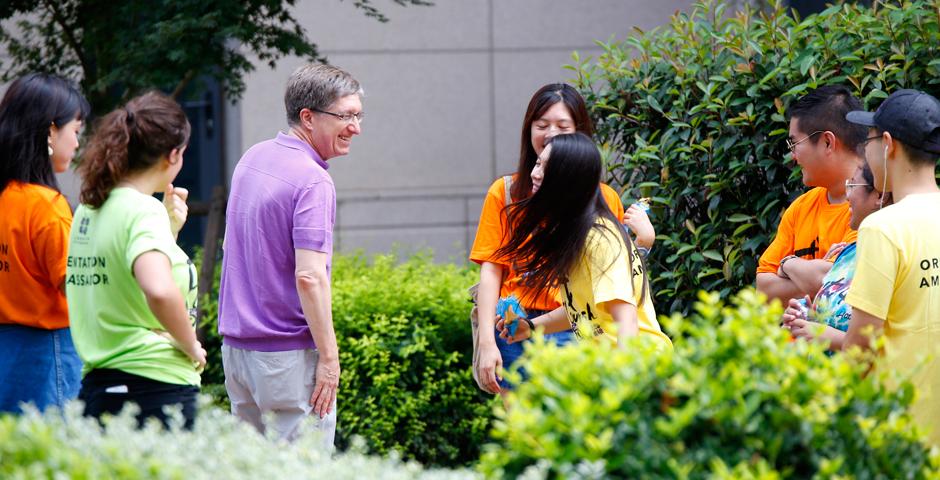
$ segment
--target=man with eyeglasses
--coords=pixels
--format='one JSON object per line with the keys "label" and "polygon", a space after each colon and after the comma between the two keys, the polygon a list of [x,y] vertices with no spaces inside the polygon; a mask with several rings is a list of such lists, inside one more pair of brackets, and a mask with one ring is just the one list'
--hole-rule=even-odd
{"label": "man with eyeglasses", "polygon": [[363,115],[360,83],[345,71],[326,64],[313,64],[299,67],[289,79],[284,97],[289,131],[253,146],[243,155],[235,169],[227,207],[222,272],[219,300],[219,331],[223,338],[222,352],[225,384],[233,413],[263,432],[272,427],[279,438],[291,441],[299,435],[302,421],[312,414],[326,449],[332,449],[336,425],[336,395],[340,373],[337,343],[332,321],[330,276],[336,204],[334,183],[327,171],[330,159],[347,154],[353,137],[359,134]]}
{"label": "man with eyeglasses", "polygon": [[819,289],[825,275],[830,269],[837,250],[829,251],[833,245],[852,241],[856,233],[849,227],[850,211],[846,198],[845,183],[853,174],[861,161],[860,152],[865,139],[865,129],[846,121],[844,116],[850,111],[860,109],[862,105],[846,87],[833,85],[821,87],[808,93],[796,101],[789,109],[789,136],[787,144],[793,158],[801,168],[804,184],[812,189],[798,197],[784,212],[774,239],[760,258],[757,273],[757,289],[772,299],[779,299],[785,306],[789,299],[814,295]]}
{"label": "man with eyeglasses", "polygon": [[[847,120],[869,128],[872,139],[865,148],[866,160],[873,173],[875,185],[893,195],[894,204],[870,215],[860,226],[858,236],[858,257],[855,277],[845,300],[854,310],[846,337],[844,350],[856,346],[877,352],[881,360],[875,364],[877,369],[892,369],[909,376],[918,391],[910,411],[917,423],[927,428],[932,445],[940,446],[940,190],[936,182],[936,170],[940,155],[940,100],[926,93],[914,90],[898,90],[889,96],[875,112],[853,111],[848,114]],[[884,335],[883,347],[876,344],[873,339]]]}

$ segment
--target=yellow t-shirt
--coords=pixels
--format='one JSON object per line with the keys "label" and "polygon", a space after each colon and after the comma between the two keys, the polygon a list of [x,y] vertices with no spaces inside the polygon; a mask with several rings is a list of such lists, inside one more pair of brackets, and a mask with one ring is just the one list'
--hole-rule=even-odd
{"label": "yellow t-shirt", "polygon": [[559,299],[563,305],[573,328],[577,333],[579,322],[589,321],[595,335],[617,342],[617,327],[612,317],[602,304],[612,300],[619,300],[637,306],[639,335],[653,339],[671,349],[671,341],[662,331],[657,321],[649,289],[643,294],[644,271],[638,251],[633,247],[632,258],[628,259],[626,245],[618,231],[620,227],[609,220],[601,219],[604,228],[595,226],[589,234],[579,261],[570,273],[567,283],[562,286]]}
{"label": "yellow t-shirt", "polygon": [[884,320],[885,347],[882,368],[891,368],[905,373],[913,371],[923,358],[931,357],[912,378],[919,391],[912,412],[916,420],[930,431],[932,444],[940,446],[940,193],[908,195],[902,201],[868,216],[859,228],[856,273],[846,298],[848,304]]}
{"label": "yellow t-shirt", "polygon": [[[499,297],[505,298],[513,294],[520,299],[527,310],[553,310],[559,306],[556,300],[557,290],[553,289],[537,298],[533,298],[532,290],[522,283],[523,272],[516,271],[513,267],[511,259],[494,257],[495,251],[502,247],[510,232],[505,208],[506,204],[505,180],[502,176],[489,187],[480,216],[478,227],[469,258],[476,263],[490,262],[501,265],[505,271]],[[599,187],[608,206],[616,218],[622,222],[624,214],[624,208],[617,192],[602,182]]]}

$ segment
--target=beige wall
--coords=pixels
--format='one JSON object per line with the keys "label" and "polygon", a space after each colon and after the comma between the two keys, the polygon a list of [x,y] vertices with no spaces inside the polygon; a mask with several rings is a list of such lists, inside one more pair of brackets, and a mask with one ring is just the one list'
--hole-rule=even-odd
{"label": "beige wall", "polygon": [[[472,240],[484,193],[494,177],[511,172],[518,158],[521,119],[530,96],[542,84],[570,79],[573,73],[563,68],[575,50],[586,56],[601,53],[594,41],[624,37],[634,25],[646,29],[665,23],[676,10],[689,8],[690,0],[437,0],[435,6],[401,8],[390,2],[377,2],[391,20],[385,25],[365,17],[348,2],[301,0],[296,7],[297,16],[330,62],[352,72],[362,83],[367,94],[363,104],[367,115],[362,135],[354,140],[351,154],[329,161],[338,193],[337,245],[340,250],[388,251],[396,242],[406,251],[431,246],[440,260],[463,258]],[[227,113],[229,162],[237,161],[239,152],[285,128],[282,95],[286,78],[302,61],[285,58],[274,71],[262,64],[247,79],[247,89],[241,101]]]}

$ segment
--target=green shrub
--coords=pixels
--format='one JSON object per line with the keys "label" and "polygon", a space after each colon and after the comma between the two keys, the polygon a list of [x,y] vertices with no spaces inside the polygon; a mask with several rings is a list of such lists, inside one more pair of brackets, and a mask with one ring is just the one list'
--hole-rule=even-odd
{"label": "green shrub", "polygon": [[[470,372],[471,342],[467,288],[478,279],[476,268],[433,263],[430,254],[423,253],[401,261],[394,255],[377,255],[369,261],[360,255],[335,254],[332,269],[333,320],[340,352],[341,376],[338,398],[337,447],[346,449],[354,436],[363,437],[370,452],[382,454],[397,450],[406,458],[430,465],[465,465],[477,458],[490,426],[492,398],[477,391]],[[224,388],[211,385],[224,382],[217,325],[218,272],[210,297],[202,299],[207,337],[205,343],[211,358],[203,375],[204,389],[224,396]]]}
{"label": "green shrub", "polygon": [[854,89],[869,107],[875,107],[890,92],[900,88],[918,88],[940,97],[940,17],[936,1],[879,2],[874,9],[848,4],[833,7],[800,23],[778,6],[769,13],[746,12],[728,15],[721,5],[708,1],[696,3],[691,13],[676,13],[670,24],[646,33],[641,31],[624,42],[603,44],[604,53],[594,59],[575,59],[576,80],[597,123],[597,138],[604,146],[613,183],[625,186],[624,198],[654,197],[653,213],[659,236],[650,258],[653,290],[660,309],[688,313],[699,288],[728,295],[754,282],[758,257],[774,236],[783,208],[805,189],[783,143],[788,131],[784,107],[810,89],[827,84],[844,84]]}
{"label": "green shrub", "polygon": [[425,252],[400,263],[395,255],[377,255],[368,262],[362,256],[338,256],[334,259],[333,282],[333,318],[337,333],[343,370],[338,425],[338,443],[345,446],[353,435],[363,436],[372,452],[382,453],[395,449],[424,464],[445,465],[465,464],[477,458],[490,426],[492,398],[484,395],[476,388],[470,369],[472,346],[468,315],[470,306],[466,289],[478,279],[475,268],[445,264],[434,264],[430,254]]}
{"label": "green shrub", "polygon": [[311,431],[292,444],[286,444],[262,437],[250,427],[219,408],[202,409],[192,432],[177,429],[164,430],[154,423],[141,430],[136,429],[136,423],[129,410],[107,422],[104,429],[95,420],[80,417],[80,405],[73,403],[67,407],[64,417],[53,411],[41,416],[33,410],[22,416],[0,416],[0,478],[9,479],[180,479],[194,480],[203,479],[317,478],[348,479],[474,478],[473,473],[465,471],[426,470],[414,463],[405,463],[394,457],[386,458],[369,457],[357,452],[347,452],[330,457],[320,452],[319,439]]}
{"label": "green shrub", "polygon": [[487,476],[512,477],[525,473],[549,477],[686,478],[835,478],[925,478],[938,465],[906,410],[915,394],[911,383],[901,382],[896,390],[883,387],[883,379],[864,375],[862,363],[845,355],[827,356],[819,343],[789,342],[789,335],[777,325],[782,311],[777,305],[768,308],[753,290],[744,290],[730,307],[723,305],[716,294],[701,294],[694,316],[663,318],[671,330],[684,337],[672,352],[658,352],[642,341],[623,349],[587,341],[565,349],[543,344],[531,349],[524,363],[531,376],[509,399],[510,408],[495,424],[494,436],[500,443],[488,446],[479,466]]}

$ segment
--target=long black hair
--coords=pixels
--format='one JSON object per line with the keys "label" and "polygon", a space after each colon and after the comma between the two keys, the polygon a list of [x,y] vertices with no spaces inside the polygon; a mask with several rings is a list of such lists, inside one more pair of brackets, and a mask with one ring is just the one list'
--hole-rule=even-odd
{"label": "long black hair", "polygon": [[[619,225],[619,221],[609,208],[600,190],[602,167],[600,153],[591,138],[580,132],[555,136],[550,140],[551,150],[540,187],[534,194],[507,207],[507,216],[511,227],[506,243],[494,253],[496,257],[511,258],[517,271],[524,272],[523,284],[531,288],[531,298],[538,298],[549,289],[557,287],[568,281],[568,274],[577,263],[584,249],[588,235],[593,228],[610,229],[604,219],[613,222],[629,253],[634,251],[632,240]],[[644,284],[641,299],[646,297],[645,267],[643,268]],[[632,253],[627,255],[631,273],[634,259]]]}
{"label": "long black hair", "polygon": [[4,190],[10,181],[39,184],[59,191],[48,150],[48,141],[51,125],[61,128],[73,120],[83,120],[91,113],[88,103],[75,85],[64,79],[50,74],[34,73],[19,78],[12,82],[0,103],[0,193]]}
{"label": "long black hair", "polygon": [[589,135],[593,135],[593,125],[587,110],[584,99],[576,89],[570,85],[562,83],[553,83],[545,85],[535,92],[530,100],[524,117],[521,134],[520,155],[516,173],[516,179],[511,188],[511,195],[513,199],[523,199],[530,195],[532,184],[529,176],[537,160],[537,155],[532,145],[532,124],[542,117],[551,107],[560,102],[565,105],[572,117],[576,131]]}

